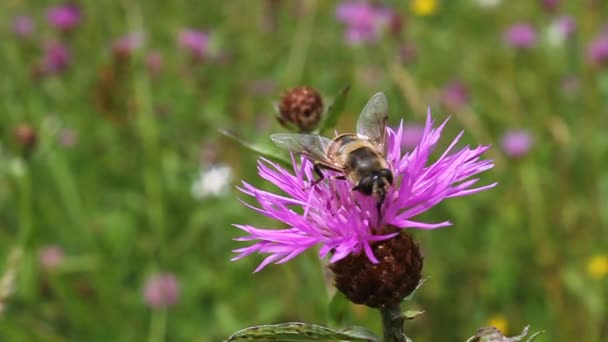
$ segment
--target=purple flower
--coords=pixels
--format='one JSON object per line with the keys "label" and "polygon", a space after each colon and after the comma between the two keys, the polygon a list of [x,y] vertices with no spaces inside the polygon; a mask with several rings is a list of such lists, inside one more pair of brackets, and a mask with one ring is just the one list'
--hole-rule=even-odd
{"label": "purple flower", "polygon": [[180,47],[184,49],[189,51],[195,58],[201,58],[206,56],[208,52],[209,38],[209,34],[205,32],[188,29],[184,29],[179,32],[178,37],[178,43]]}
{"label": "purple flower", "polygon": [[469,91],[465,84],[463,82],[456,80],[450,82],[443,88],[441,96],[441,101],[443,105],[447,108],[451,110],[459,110],[464,106],[469,103],[470,98]]}
{"label": "purple flower", "polygon": [[71,61],[71,55],[70,51],[68,47],[58,42],[51,42],[45,45],[44,54],[40,67],[40,70],[43,75],[53,74],[61,72],[65,70],[69,65]]}
{"label": "purple flower", "polygon": [[542,7],[546,10],[550,12],[552,12],[556,11],[560,4],[560,1],[558,0],[540,0]]}
{"label": "purple flower", "polygon": [[162,54],[158,51],[151,51],[146,55],[145,60],[146,67],[151,76],[155,76],[159,75],[163,71],[164,65],[164,59]]}
{"label": "purple flower", "polygon": [[76,5],[72,4],[68,4],[49,8],[46,13],[47,22],[53,27],[60,31],[69,31],[76,27],[80,23],[81,19],[81,12],[80,8]]}
{"label": "purple flower", "polygon": [[548,29],[548,40],[550,44],[558,46],[563,44],[564,41],[569,38],[575,33],[576,29],[576,22],[572,17],[568,16],[563,16],[554,20],[550,25]]}
{"label": "purple flower", "polygon": [[29,38],[32,34],[34,30],[34,23],[30,17],[25,15],[16,16],[13,20],[12,25],[12,31],[20,38]]}
{"label": "purple flower", "polygon": [[425,127],[423,125],[415,124],[404,124],[402,130],[402,135],[401,146],[404,150],[408,151],[412,151],[421,141],[425,131]]}
{"label": "purple flower", "polygon": [[534,143],[534,140],[532,136],[529,131],[522,129],[517,130],[513,130],[506,132],[503,136],[501,144],[504,151],[508,156],[515,158],[519,158],[527,155]]}
{"label": "purple flower", "polygon": [[171,273],[158,273],[147,279],[144,288],[144,299],[147,305],[152,308],[155,309],[167,308],[176,304],[179,298],[180,288],[179,284],[175,276]]}
{"label": "purple flower", "polygon": [[143,32],[134,32],[136,33],[131,33],[119,38],[112,43],[112,49],[116,54],[124,56],[130,56],[135,50],[139,49],[143,45],[145,37]]}
{"label": "purple flower", "polygon": [[39,258],[39,262],[44,269],[48,271],[51,271],[55,269],[63,263],[65,256],[63,249],[59,246],[55,245],[49,245],[42,248],[39,252],[38,256]]}
{"label": "purple flower", "polygon": [[259,206],[245,204],[256,211],[268,217],[284,222],[290,228],[282,229],[270,229],[258,228],[248,225],[234,225],[248,234],[235,240],[253,242],[250,246],[233,250],[238,254],[233,261],[254,253],[269,254],[257,268],[255,273],[271,263],[284,263],[315,245],[320,245],[319,257],[331,255],[330,262],[336,262],[352,254],[363,252],[372,263],[379,263],[371,248],[374,242],[390,239],[399,233],[386,234],[381,231],[388,226],[403,229],[411,228],[432,229],[452,225],[449,221],[430,223],[415,221],[414,217],[428,210],[446,198],[465,196],[494,187],[496,183],[476,188],[472,186],[479,180],[470,177],[493,167],[492,160],[479,160],[489,146],[465,147],[455,152],[452,151],[462,136],[462,132],[456,137],[446,150],[436,161],[429,163],[430,156],[437,144],[447,120],[435,129],[429,110],[422,137],[416,148],[410,153],[402,153],[401,144],[404,132],[403,122],[396,130],[387,128],[387,160],[394,175],[395,181],[388,191],[379,216],[376,198],[352,191],[352,186],[348,181],[333,179],[310,186],[314,179],[313,164],[303,157],[299,166],[293,157],[293,171],[265,159],[258,162],[258,172],[261,177],[277,186],[283,193],[277,194],[259,189],[245,182],[239,190],[255,199]]}
{"label": "purple flower", "polygon": [[538,38],[535,28],[528,24],[521,23],[513,25],[504,32],[503,37],[506,43],[510,46],[516,48],[524,49],[533,47],[536,43]]}
{"label": "purple flower", "polygon": [[587,47],[586,54],[588,62],[594,66],[598,66],[604,64],[608,62],[608,33],[604,33],[589,43]]}
{"label": "purple flower", "polygon": [[339,4],[336,9],[336,15],[337,19],[347,25],[345,36],[346,41],[350,44],[356,44],[376,41],[380,38],[382,31],[388,27],[393,22],[396,17],[393,11],[385,7],[376,7],[364,2],[345,1]]}

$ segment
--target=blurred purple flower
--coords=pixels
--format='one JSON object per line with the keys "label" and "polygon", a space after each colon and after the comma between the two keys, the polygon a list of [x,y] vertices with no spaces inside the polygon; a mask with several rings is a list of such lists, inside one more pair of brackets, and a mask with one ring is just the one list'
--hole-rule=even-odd
{"label": "blurred purple flower", "polygon": [[555,19],[550,25],[548,31],[548,40],[551,45],[555,45],[557,46],[561,45],[576,32],[576,22],[572,17],[568,16],[563,16]]}
{"label": "blurred purple flower", "polygon": [[347,25],[345,36],[347,43],[354,44],[377,41],[380,37],[383,31],[391,25],[396,17],[395,13],[390,9],[386,7],[381,7],[373,6],[365,2],[357,1],[343,1],[336,7],[336,15],[337,19]]}
{"label": "blurred purple flower", "polygon": [[159,51],[150,51],[146,56],[145,61],[146,67],[150,75],[155,76],[159,75],[163,71],[164,65],[164,59],[162,55]]}
{"label": "blurred purple flower", "polygon": [[20,38],[29,38],[33,33],[35,28],[33,20],[28,16],[24,15],[20,15],[13,18],[12,25],[12,31]]}
{"label": "blurred purple flower", "polygon": [[205,32],[188,29],[184,29],[179,32],[178,37],[178,43],[180,47],[190,52],[194,57],[198,58],[202,58],[206,56],[208,52],[208,47],[210,39],[209,34]]}
{"label": "blurred purple flower", "polygon": [[54,41],[46,44],[44,50],[44,55],[40,67],[40,72],[44,75],[53,74],[58,73],[64,71],[68,67],[71,62],[71,55],[70,51],[68,47],[59,42]]}
{"label": "blurred purple flower", "polygon": [[453,80],[446,85],[443,89],[441,95],[441,103],[448,109],[454,111],[458,110],[469,103],[470,99],[470,94],[468,89],[464,83],[458,80]]}
{"label": "blurred purple flower", "polygon": [[412,151],[421,141],[424,134],[425,129],[423,125],[415,124],[403,124],[402,135],[401,146],[404,150],[408,151]]}
{"label": "blurred purple flower", "polygon": [[171,307],[177,303],[179,299],[180,287],[176,277],[171,273],[157,273],[147,279],[144,288],[144,299],[146,304],[153,309],[159,309]]}
{"label": "blurred purple flower", "polygon": [[506,43],[510,46],[516,48],[524,49],[533,47],[536,43],[538,39],[536,31],[534,27],[528,24],[523,23],[519,23],[514,25],[510,27],[504,32],[503,37]]}
{"label": "blurred purple flower", "polygon": [[528,154],[534,143],[534,140],[531,134],[528,130],[520,129],[518,130],[511,130],[506,132],[503,136],[501,143],[503,149],[506,154],[511,157],[516,158],[522,157]]}
{"label": "blurred purple flower", "polygon": [[602,32],[602,34],[588,44],[586,52],[587,59],[590,64],[597,66],[604,64],[608,62],[608,32]]}
{"label": "blurred purple flower", "polygon": [[550,12],[555,12],[559,6],[560,4],[560,0],[540,0],[541,6],[546,10]]}
{"label": "blurred purple flower", "polygon": [[447,120],[437,128],[433,128],[433,122],[429,111],[421,140],[411,153],[402,153],[401,144],[404,132],[403,123],[395,130],[387,128],[387,160],[394,175],[394,184],[389,188],[379,216],[376,198],[352,191],[352,186],[348,181],[332,179],[310,186],[314,179],[313,164],[303,157],[300,166],[293,158],[293,170],[288,170],[277,164],[265,159],[258,162],[258,173],[262,178],[279,187],[283,193],[275,194],[255,187],[245,181],[239,190],[255,199],[260,206],[245,204],[265,216],[284,222],[290,228],[282,229],[264,229],[246,225],[234,225],[248,235],[235,239],[239,241],[255,242],[252,245],[234,250],[238,255],[232,259],[237,260],[254,253],[269,254],[255,271],[259,271],[269,264],[286,262],[315,245],[320,245],[320,258],[331,254],[330,262],[336,262],[352,254],[364,252],[372,263],[379,263],[372,251],[371,245],[378,241],[390,239],[400,233],[382,233],[388,225],[399,229],[415,228],[431,229],[449,226],[451,222],[428,223],[411,220],[416,216],[430,209],[444,199],[469,195],[494,187],[495,183],[475,188],[471,188],[478,180],[469,178],[493,167],[492,160],[479,160],[489,146],[465,147],[455,152],[451,151],[464,133],[459,134],[440,157],[434,163],[429,163],[430,156],[437,144]]}
{"label": "blurred purple flower", "polygon": [[81,12],[80,8],[76,5],[72,4],[67,4],[49,8],[46,13],[47,22],[56,29],[60,31],[69,31],[76,27],[80,23],[81,19]]}
{"label": "blurred purple flower", "polygon": [[112,48],[113,52],[119,55],[124,56],[130,56],[136,50],[142,47],[144,43],[145,37],[144,32],[134,32],[136,33],[131,33],[119,38],[112,43]]}
{"label": "blurred purple flower", "polygon": [[65,128],[60,131],[58,137],[58,141],[61,146],[66,147],[73,147],[78,141],[78,136],[77,132],[73,129],[69,128]]}
{"label": "blurred purple flower", "polygon": [[39,259],[39,262],[43,269],[48,270],[46,271],[51,271],[57,268],[64,261],[65,255],[63,250],[60,246],[54,245],[49,245],[44,247],[40,250],[38,255]]}

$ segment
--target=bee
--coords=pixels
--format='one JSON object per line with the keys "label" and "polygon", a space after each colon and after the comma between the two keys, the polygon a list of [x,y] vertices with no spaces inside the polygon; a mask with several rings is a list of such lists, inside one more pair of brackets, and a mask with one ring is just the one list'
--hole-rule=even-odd
{"label": "bee", "polygon": [[356,133],[347,133],[341,134],[332,139],[315,134],[280,133],[271,135],[271,139],[276,145],[289,151],[304,156],[313,162],[315,174],[319,177],[312,182],[313,187],[324,179],[322,169],[332,170],[342,174],[334,178],[348,180],[353,186],[352,190],[368,196],[374,196],[377,200],[378,212],[383,203],[388,189],[393,183],[393,175],[386,160],[385,141],[386,127],[388,119],[388,105],[384,93],[375,93],[363,109],[358,119],[356,127]]}

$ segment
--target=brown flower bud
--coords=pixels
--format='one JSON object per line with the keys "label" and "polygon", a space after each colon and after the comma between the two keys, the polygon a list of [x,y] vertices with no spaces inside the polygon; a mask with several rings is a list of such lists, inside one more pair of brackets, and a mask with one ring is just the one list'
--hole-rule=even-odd
{"label": "brown flower bud", "polygon": [[34,127],[27,123],[22,123],[14,128],[14,135],[17,142],[25,151],[31,151],[35,146],[37,142],[37,135]]}
{"label": "brown flower bud", "polygon": [[323,101],[321,95],[313,88],[306,86],[301,86],[290,90],[284,95],[278,107],[280,116],[277,118],[282,125],[286,125],[293,124],[301,130],[308,132],[313,130],[320,121],[324,110]]}
{"label": "brown flower bud", "polygon": [[353,254],[331,265],[330,269],[334,272],[334,285],[350,300],[357,304],[364,304],[370,307],[379,308],[397,305],[406,297],[414,291],[418,285],[421,278],[421,272],[423,264],[423,258],[419,249],[411,237],[406,232],[403,232],[391,239],[377,242],[372,247],[373,252],[380,263],[374,264],[370,261],[364,252]]}

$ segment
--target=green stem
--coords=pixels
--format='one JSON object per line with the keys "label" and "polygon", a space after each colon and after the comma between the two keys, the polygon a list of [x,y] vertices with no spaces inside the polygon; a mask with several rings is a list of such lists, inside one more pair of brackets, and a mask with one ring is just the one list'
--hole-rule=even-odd
{"label": "green stem", "polygon": [[153,311],[152,316],[150,328],[149,342],[160,342],[165,340],[167,320],[167,310],[164,308],[159,310]]}
{"label": "green stem", "polygon": [[304,13],[300,18],[294,37],[293,42],[287,61],[285,77],[286,86],[292,86],[301,80],[301,76],[305,65],[306,59],[310,44],[313,30],[316,10],[316,0],[310,0],[302,2],[302,4]]}
{"label": "green stem", "polygon": [[404,318],[402,315],[401,308],[399,304],[396,304],[386,307],[380,309],[382,319],[383,331],[383,342],[407,342],[408,340],[405,334],[404,329]]}

